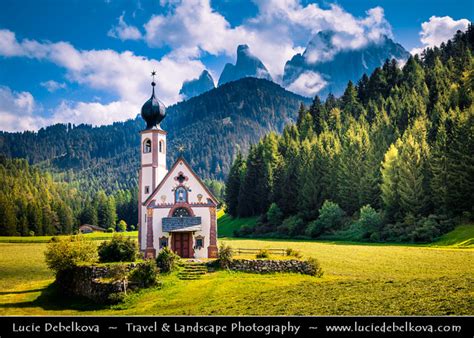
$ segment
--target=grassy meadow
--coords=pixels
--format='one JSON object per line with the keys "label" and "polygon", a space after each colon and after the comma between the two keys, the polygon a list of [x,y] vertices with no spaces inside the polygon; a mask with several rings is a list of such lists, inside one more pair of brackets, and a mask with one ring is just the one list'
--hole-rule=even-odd
{"label": "grassy meadow", "polygon": [[142,291],[127,297],[125,303],[111,307],[100,307],[80,299],[64,298],[58,295],[52,283],[54,278],[42,259],[46,243],[0,243],[0,315],[330,315],[474,315],[473,289],[474,263],[474,251],[471,246],[474,226],[468,225],[457,229],[430,246],[377,245],[291,240],[220,239],[235,248],[292,248],[301,251],[304,257],[315,257],[320,260],[325,276],[318,278],[295,274],[280,274],[262,275],[223,271],[208,274],[200,280],[192,281],[179,280],[176,273],[160,277],[163,286]]}

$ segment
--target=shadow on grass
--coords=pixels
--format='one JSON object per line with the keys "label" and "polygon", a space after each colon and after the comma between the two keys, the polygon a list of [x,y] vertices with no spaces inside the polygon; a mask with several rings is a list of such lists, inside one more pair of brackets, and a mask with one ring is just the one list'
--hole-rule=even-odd
{"label": "shadow on grass", "polygon": [[39,292],[44,290],[47,288],[40,288],[38,289],[31,289],[18,291],[14,291],[0,292],[0,297],[1,295],[18,294],[23,294],[28,293]]}
{"label": "shadow on grass", "polygon": [[0,308],[33,308],[38,307],[44,310],[54,310],[58,311],[63,310],[90,311],[101,310],[109,308],[109,306],[95,303],[88,299],[87,298],[67,295],[61,292],[56,283],[51,283],[50,285],[42,289],[19,291],[21,292],[9,292],[3,294],[25,293],[30,292],[41,291],[41,294],[35,299],[31,301],[19,302],[3,304],[0,304]]}

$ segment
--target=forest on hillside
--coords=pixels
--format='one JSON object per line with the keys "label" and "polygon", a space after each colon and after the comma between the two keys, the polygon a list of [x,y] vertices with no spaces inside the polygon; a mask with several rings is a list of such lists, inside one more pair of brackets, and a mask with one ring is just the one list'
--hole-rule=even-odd
{"label": "forest on hillside", "polygon": [[474,128],[473,93],[474,85],[473,32],[471,24],[465,32],[458,31],[452,39],[438,47],[426,49],[421,56],[411,56],[401,68],[395,60],[388,60],[369,76],[365,75],[354,85],[351,81],[340,99],[330,95],[323,104],[317,96],[309,107],[301,106],[296,124],[287,125],[282,134],[269,133],[250,149],[248,156],[238,155],[232,165],[226,184],[227,212],[235,217],[259,216],[257,225],[242,227],[235,235],[244,236],[327,238],[382,241],[431,241],[463,219],[472,219],[474,215]]}
{"label": "forest on hillside", "polygon": [[[97,225],[109,231],[128,231],[135,230],[138,218],[138,189],[118,189],[108,195],[103,189],[87,190],[79,181],[67,182],[54,180],[52,174],[30,164],[24,159],[10,159],[0,155],[0,236],[23,236],[69,234],[77,232],[79,226],[83,224]],[[213,191],[218,198],[222,198],[223,184],[215,181],[205,180],[205,184]]]}

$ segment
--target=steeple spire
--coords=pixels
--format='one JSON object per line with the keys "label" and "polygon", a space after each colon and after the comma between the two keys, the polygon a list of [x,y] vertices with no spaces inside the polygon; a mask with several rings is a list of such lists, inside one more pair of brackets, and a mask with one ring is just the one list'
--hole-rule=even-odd
{"label": "steeple spire", "polygon": [[155,77],[157,73],[154,69],[151,73],[152,79],[152,95],[150,99],[143,104],[141,111],[141,116],[145,121],[147,125],[146,129],[158,128],[159,123],[163,120],[166,115],[166,107],[159,99],[155,97],[155,93],[154,89],[156,85],[155,81]]}

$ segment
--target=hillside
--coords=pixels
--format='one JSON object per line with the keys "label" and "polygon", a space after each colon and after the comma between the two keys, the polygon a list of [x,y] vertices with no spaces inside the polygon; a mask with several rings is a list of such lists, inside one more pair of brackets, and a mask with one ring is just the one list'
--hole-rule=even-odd
{"label": "hillside", "polygon": [[[202,178],[223,179],[228,171],[232,160],[237,151],[246,152],[250,144],[254,143],[263,135],[272,130],[281,131],[287,122],[294,121],[301,102],[308,103],[308,99],[287,91],[278,85],[269,81],[252,78],[247,78],[231,82],[189,100],[181,102],[168,108],[168,114],[163,124],[163,128],[168,131],[168,160],[173,161],[176,156],[176,146],[185,145],[184,155]],[[101,187],[109,192],[119,189],[129,189],[135,187],[137,183],[139,131],[144,128],[144,123],[139,115],[136,119],[99,127],[84,125],[75,126],[58,124],[33,132],[9,133],[0,131],[0,153],[8,157],[25,158],[32,164],[39,164],[42,168],[51,170],[68,181],[80,181],[85,189],[97,189]]]}

